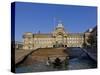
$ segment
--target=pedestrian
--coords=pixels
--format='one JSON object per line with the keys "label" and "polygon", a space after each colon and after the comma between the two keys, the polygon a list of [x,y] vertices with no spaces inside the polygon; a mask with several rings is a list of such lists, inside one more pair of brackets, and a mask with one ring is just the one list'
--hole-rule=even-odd
{"label": "pedestrian", "polygon": [[49,66],[50,64],[50,59],[49,56],[47,62],[46,60],[46,65]]}

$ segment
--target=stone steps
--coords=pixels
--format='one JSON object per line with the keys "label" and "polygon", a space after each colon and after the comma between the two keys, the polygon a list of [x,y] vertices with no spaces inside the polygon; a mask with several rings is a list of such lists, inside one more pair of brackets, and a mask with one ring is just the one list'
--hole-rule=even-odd
{"label": "stone steps", "polygon": [[33,61],[34,59],[37,60],[42,61],[43,60],[47,60],[49,56],[51,59],[54,59],[58,57],[62,59],[64,59],[67,55],[68,57],[68,54],[64,52],[64,48],[42,48],[44,49],[40,48],[42,49],[38,49],[34,51],[31,55],[32,55]]}

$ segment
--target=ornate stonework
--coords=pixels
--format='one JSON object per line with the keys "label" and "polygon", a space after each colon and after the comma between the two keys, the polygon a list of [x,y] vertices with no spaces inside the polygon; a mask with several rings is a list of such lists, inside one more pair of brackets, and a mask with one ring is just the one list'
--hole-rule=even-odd
{"label": "ornate stonework", "polygon": [[24,33],[23,38],[23,43],[24,41],[23,45],[23,49],[27,50],[37,48],[45,48],[50,47],[48,48],[53,47],[82,47],[82,46],[84,42],[84,33],[69,33],[64,30],[64,27],[62,23],[58,23],[57,27],[55,28],[54,32],[46,34],[40,34],[42,33],[34,34],[30,32]]}

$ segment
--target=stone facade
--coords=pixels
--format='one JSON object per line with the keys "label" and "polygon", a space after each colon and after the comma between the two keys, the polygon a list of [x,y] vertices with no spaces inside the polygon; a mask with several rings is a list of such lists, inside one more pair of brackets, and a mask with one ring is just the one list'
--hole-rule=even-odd
{"label": "stone facade", "polygon": [[85,42],[87,46],[91,46],[95,48],[97,48],[97,26],[96,26],[93,28],[88,30],[84,33],[85,35]]}
{"label": "stone facade", "polygon": [[82,47],[82,46],[84,42],[84,33],[70,33],[66,32],[62,23],[58,23],[57,27],[55,29],[52,33],[43,34],[43,33],[34,34],[30,32],[28,32],[24,33],[23,38],[23,49],[28,50],[30,50],[36,48],[46,48],[50,47],[48,48],[53,47]]}

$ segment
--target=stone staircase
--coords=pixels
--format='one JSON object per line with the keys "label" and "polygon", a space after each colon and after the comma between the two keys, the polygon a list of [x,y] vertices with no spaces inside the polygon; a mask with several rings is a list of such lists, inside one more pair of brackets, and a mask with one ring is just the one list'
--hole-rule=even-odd
{"label": "stone staircase", "polygon": [[43,61],[48,59],[48,57],[52,60],[53,60],[58,57],[62,60],[65,59],[66,56],[68,56],[68,54],[64,52],[64,48],[40,48],[36,50],[31,54],[33,59],[34,60],[38,61],[36,60],[41,61]]}

